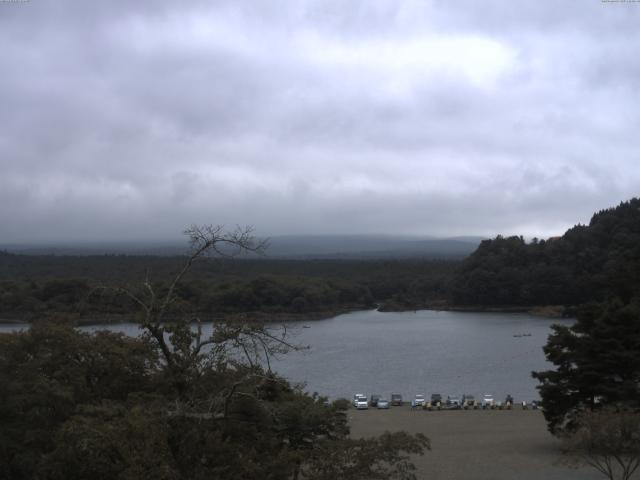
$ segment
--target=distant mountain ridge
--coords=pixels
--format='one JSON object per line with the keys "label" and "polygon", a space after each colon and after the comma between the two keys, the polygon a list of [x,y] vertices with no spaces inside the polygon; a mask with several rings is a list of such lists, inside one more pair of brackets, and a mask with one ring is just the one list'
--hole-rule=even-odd
{"label": "distant mountain ridge", "polygon": [[463,257],[473,252],[483,238],[482,237],[430,238],[354,235],[350,236],[328,236],[280,236],[270,239],[270,244],[267,254],[272,257],[329,258],[376,258],[407,257],[423,256],[428,257]]}
{"label": "distant mountain ridge", "polygon": [[[271,258],[302,259],[360,259],[421,257],[426,258],[462,258],[472,253],[484,238],[471,236],[446,238],[370,235],[285,235],[270,238],[266,255]],[[32,255],[86,256],[91,255],[135,255],[168,256],[180,255],[186,253],[186,246],[175,243],[144,244],[140,243],[106,243],[100,244],[69,246],[57,245],[0,245],[0,249],[12,253]]]}

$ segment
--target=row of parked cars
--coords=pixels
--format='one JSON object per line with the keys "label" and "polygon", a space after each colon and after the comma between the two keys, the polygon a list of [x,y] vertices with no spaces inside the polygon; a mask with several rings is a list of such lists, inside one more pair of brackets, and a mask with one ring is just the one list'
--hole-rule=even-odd
{"label": "row of parked cars", "polygon": [[[416,394],[411,401],[411,408],[438,409],[510,409],[515,406],[513,396],[508,394],[504,402],[496,401],[492,395],[486,393],[478,402],[474,395],[465,394],[460,397],[453,395],[448,396],[444,401],[441,394],[436,393],[432,395],[429,401],[424,394]],[[371,406],[380,409],[388,409],[391,405],[399,406],[404,404],[402,395],[397,393],[392,393],[389,399],[380,395],[372,395],[370,400],[366,395],[357,393],[353,397],[352,404],[357,409],[367,409]],[[538,401],[534,401],[528,403],[525,401],[518,403],[524,409],[537,409],[539,405]]]}
{"label": "row of parked cars", "polygon": [[403,401],[401,395],[397,394],[392,394],[390,400],[380,395],[372,395],[370,401],[365,394],[354,394],[352,404],[357,409],[367,409],[371,406],[380,409],[388,409],[392,405],[402,405]]}

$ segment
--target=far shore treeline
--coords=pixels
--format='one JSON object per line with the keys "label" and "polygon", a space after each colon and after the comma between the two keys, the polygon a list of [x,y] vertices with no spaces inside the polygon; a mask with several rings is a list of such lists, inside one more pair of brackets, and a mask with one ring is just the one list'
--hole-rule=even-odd
{"label": "far shore treeline", "polygon": [[[422,258],[347,260],[321,260],[255,259],[211,260],[196,264],[179,289],[175,313],[196,312],[202,316],[244,312],[271,314],[329,315],[343,311],[379,306],[386,311],[425,308],[523,308],[553,305],[560,306],[570,315],[578,305],[615,297],[626,303],[640,290],[640,199],[635,198],[616,207],[596,212],[588,225],[577,225],[558,238],[526,240],[522,237],[499,237],[483,241],[474,253],[462,261]],[[169,280],[183,262],[183,257],[107,255],[80,256],[22,255],[0,252],[0,318],[7,320],[35,320],[62,313],[81,319],[92,317],[117,318],[135,310],[129,299],[103,287],[134,284],[148,277],[159,290],[168,287]]]}

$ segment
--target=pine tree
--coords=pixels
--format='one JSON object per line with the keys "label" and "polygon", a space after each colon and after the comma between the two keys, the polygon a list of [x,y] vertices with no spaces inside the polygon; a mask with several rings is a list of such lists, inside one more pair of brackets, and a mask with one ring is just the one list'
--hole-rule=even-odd
{"label": "pine tree", "polygon": [[573,428],[576,415],[585,410],[595,410],[604,405],[612,405],[640,408],[640,299],[625,304],[618,300],[602,304],[594,304],[583,307],[579,312],[577,322],[572,326],[553,326],[554,331],[544,349],[547,359],[556,366],[555,370],[533,372],[533,377],[541,382],[539,389],[543,402],[545,418],[552,433]]}

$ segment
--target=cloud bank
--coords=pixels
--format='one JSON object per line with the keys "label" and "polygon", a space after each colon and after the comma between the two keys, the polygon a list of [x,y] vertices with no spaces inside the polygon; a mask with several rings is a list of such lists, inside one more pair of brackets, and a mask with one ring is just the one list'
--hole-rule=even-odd
{"label": "cloud bank", "polygon": [[0,168],[0,242],[128,240],[174,238],[188,223],[252,224],[260,234],[383,233],[445,235],[515,233],[543,236],[557,234],[578,221],[587,222],[592,212],[640,193],[640,28],[640,3],[510,1],[297,1],[84,2],[40,1],[0,3]]}

